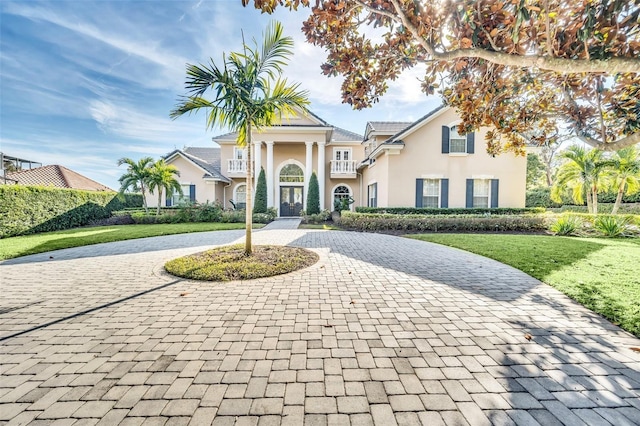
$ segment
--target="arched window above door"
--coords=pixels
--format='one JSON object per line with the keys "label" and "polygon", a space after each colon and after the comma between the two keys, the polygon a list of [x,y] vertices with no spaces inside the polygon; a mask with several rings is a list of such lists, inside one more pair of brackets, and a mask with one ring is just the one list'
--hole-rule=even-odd
{"label": "arched window above door", "polygon": [[304,174],[302,168],[295,164],[288,164],[281,168],[279,179],[280,183],[304,183]]}

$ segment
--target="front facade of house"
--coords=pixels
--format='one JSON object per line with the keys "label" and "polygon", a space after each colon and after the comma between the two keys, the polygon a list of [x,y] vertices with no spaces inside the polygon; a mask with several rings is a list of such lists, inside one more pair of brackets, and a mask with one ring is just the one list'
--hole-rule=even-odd
{"label": "front facade of house", "polygon": [[524,207],[526,190],[526,158],[509,153],[504,153],[494,157],[488,154],[484,148],[484,138],[487,128],[465,135],[458,135],[457,124],[461,121],[452,108],[440,107],[413,123],[369,123],[364,141],[367,160],[360,166],[367,198],[363,205],[374,207],[422,207],[445,208],[496,207]]}
{"label": "front facade of house", "polygon": [[[281,217],[296,216],[306,209],[308,185],[312,172],[316,173],[319,183],[321,209],[333,210],[335,200],[351,197],[356,201],[350,206],[405,207],[525,207],[526,159],[509,154],[492,157],[480,146],[476,149],[476,140],[481,145],[486,129],[463,137],[457,133],[458,118],[452,109],[441,107],[415,122],[369,122],[363,136],[330,125],[311,113],[290,118],[281,124],[253,134],[252,161],[256,185],[258,172],[264,168],[267,184],[267,206],[275,208]],[[246,200],[247,149],[236,145],[237,134],[231,133],[212,138],[221,148],[189,148],[174,151],[165,157],[167,162],[176,166],[180,171],[179,181],[183,188],[183,196],[172,194],[162,199],[163,205],[175,205],[182,200],[196,202],[219,202],[227,208],[244,208]],[[148,195],[149,206],[157,204],[157,196]]]}

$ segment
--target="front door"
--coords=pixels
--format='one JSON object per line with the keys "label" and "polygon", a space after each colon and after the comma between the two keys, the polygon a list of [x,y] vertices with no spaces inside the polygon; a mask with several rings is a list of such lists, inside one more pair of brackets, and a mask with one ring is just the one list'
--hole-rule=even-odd
{"label": "front door", "polygon": [[303,187],[299,186],[280,186],[280,215],[284,217],[287,216],[299,216],[303,206]]}

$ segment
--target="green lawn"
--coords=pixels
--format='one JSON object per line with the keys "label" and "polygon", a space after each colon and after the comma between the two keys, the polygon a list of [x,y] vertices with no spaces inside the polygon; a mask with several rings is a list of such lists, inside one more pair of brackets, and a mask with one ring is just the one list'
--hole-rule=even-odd
{"label": "green lawn", "polygon": [[409,237],[454,247],[482,255],[512,266],[556,288],[590,309],[600,314],[640,338],[640,239],[630,239],[580,238],[533,235],[460,234],[422,234]]}
{"label": "green lawn", "polygon": [[[240,229],[245,229],[245,223],[182,223],[176,224],[123,225],[82,228],[0,239],[0,260],[60,249],[109,242],[165,235],[209,231]],[[253,224],[255,229],[265,225]]]}

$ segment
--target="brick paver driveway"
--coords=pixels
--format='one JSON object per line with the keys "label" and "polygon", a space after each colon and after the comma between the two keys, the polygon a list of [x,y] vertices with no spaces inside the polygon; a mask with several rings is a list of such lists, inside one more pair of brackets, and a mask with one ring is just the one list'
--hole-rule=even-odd
{"label": "brick paver driveway", "polygon": [[320,262],[310,268],[283,276],[246,282],[202,283],[178,279],[162,272],[163,261],[214,245],[230,243],[242,237],[243,230],[162,237],[70,249],[0,263],[2,286],[0,325],[1,347],[0,420],[9,424],[154,424],[365,425],[509,424],[640,425],[640,356],[629,348],[640,346],[640,341],[525,274],[504,265],[457,250],[393,236],[344,232],[265,229],[255,233],[255,241],[308,247],[320,254]]}

